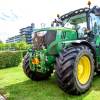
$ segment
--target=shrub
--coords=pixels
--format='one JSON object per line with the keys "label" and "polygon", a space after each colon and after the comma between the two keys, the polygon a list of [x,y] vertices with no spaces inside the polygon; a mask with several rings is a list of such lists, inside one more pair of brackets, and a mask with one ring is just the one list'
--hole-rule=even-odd
{"label": "shrub", "polygon": [[21,52],[17,52],[11,51],[13,52],[10,51],[8,52],[0,52],[0,68],[10,67],[14,66],[18,66],[22,59]]}

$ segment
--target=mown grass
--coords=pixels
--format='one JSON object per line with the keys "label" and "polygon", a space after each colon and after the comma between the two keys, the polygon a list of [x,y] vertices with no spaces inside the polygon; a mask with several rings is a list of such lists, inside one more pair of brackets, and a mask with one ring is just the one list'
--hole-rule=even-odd
{"label": "mown grass", "polygon": [[0,93],[1,93],[7,97],[8,99],[9,100],[100,100],[100,76],[95,76],[93,82],[92,86],[89,91],[79,96],[76,96],[70,95],[64,92],[58,87],[56,83],[56,79],[55,76],[52,76],[49,80],[43,81],[38,82],[32,81],[25,76],[21,67],[20,65],[19,67],[9,68],[0,70]]}

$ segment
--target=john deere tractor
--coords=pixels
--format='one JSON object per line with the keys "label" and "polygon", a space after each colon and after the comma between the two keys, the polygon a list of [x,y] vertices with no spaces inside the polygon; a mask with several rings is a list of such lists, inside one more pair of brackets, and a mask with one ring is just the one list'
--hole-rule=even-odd
{"label": "john deere tractor", "polygon": [[92,8],[83,8],[73,11],[70,12],[61,16],[57,15],[58,17],[57,19],[53,21],[51,27],[47,28],[43,28],[35,30],[33,34],[33,45],[32,49],[28,49],[28,51],[24,58],[23,64],[23,68],[25,73],[30,79],[38,81],[48,79],[51,75],[54,69],[56,74],[58,84],[63,90],[69,92],[67,93],[76,94],[80,94],[87,91],[90,87],[93,79],[94,73],[95,72],[100,73],[100,8],[95,6]]}

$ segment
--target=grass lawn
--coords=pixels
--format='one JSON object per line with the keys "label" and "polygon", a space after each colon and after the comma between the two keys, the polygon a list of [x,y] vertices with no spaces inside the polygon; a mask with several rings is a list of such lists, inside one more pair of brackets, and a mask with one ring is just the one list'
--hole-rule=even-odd
{"label": "grass lawn", "polygon": [[55,76],[52,76],[49,80],[38,82],[32,81],[25,76],[22,70],[21,66],[18,67],[10,68],[0,70],[0,93],[1,93],[7,97],[8,97],[8,100],[100,100],[100,76],[95,76],[93,82],[92,86],[89,91],[82,95],[78,96],[73,96],[63,92],[57,85],[56,82]]}

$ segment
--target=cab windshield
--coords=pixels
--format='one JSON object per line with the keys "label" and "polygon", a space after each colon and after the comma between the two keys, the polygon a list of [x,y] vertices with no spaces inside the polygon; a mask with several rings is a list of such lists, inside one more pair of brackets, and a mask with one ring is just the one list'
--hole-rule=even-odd
{"label": "cab windshield", "polygon": [[76,30],[79,34],[80,32],[79,36],[80,34],[79,38],[80,37],[83,35],[84,35],[84,31],[87,27],[86,14],[87,13],[81,13],[83,14],[76,15],[69,18],[64,21],[64,25],[66,28],[70,28]]}

